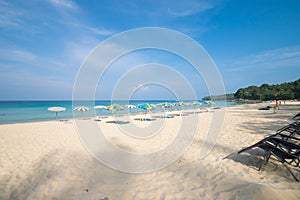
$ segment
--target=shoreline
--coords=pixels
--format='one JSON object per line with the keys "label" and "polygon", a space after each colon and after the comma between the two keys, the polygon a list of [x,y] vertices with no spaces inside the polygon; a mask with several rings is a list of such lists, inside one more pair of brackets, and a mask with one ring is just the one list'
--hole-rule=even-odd
{"label": "shoreline", "polygon": [[[109,114],[107,115],[101,115],[89,116],[85,116],[78,118],[73,118],[75,117],[69,118],[65,118],[55,119],[49,120],[49,119],[34,121],[15,122],[4,123],[0,123],[0,127],[2,125],[10,124],[14,124],[31,123],[47,122],[56,121],[65,121],[77,119],[84,119],[86,118],[95,119],[98,117],[102,118],[105,117],[111,117],[119,114]],[[176,112],[180,111],[185,112],[191,112],[194,110],[210,109],[221,108],[234,106],[238,106],[236,105],[229,105],[227,106],[223,106],[207,107],[193,108],[178,110],[163,111],[161,110],[153,112],[154,111],[151,111],[147,114],[162,114],[168,112]],[[133,115],[139,115],[143,114],[143,111],[138,111],[140,112],[125,113],[121,113],[120,115],[130,116]]]}
{"label": "shoreline", "polygon": [[[129,124],[117,125],[105,122],[112,119],[107,118],[97,124],[105,132],[107,137],[114,145],[131,152],[151,152],[165,147],[172,138],[176,137],[176,131],[182,119],[189,120],[199,116],[197,132],[193,142],[179,159],[162,169],[153,172],[138,174],[123,173],[112,169],[102,164],[89,154],[81,143],[72,119],[67,122],[48,121],[0,125],[0,199],[102,199],[106,197],[110,200],[119,199],[224,199],[240,198],[245,199],[300,199],[300,187],[281,164],[271,159],[263,171],[256,171],[260,158],[251,154],[245,154],[237,155],[236,152],[242,148],[253,144],[281,127],[290,123],[292,115],[300,111],[300,103],[284,105],[275,113],[271,110],[259,110],[257,109],[270,104],[252,104],[228,106],[221,108],[225,110],[225,116],[223,128],[213,149],[207,156],[200,158],[199,153],[204,146],[203,142],[210,127],[215,110],[194,115],[164,119],[157,119],[153,122],[135,121]],[[146,140],[129,139],[120,128],[125,128],[134,123],[142,128],[157,122],[164,122],[162,134]],[[184,133],[189,134],[192,129],[187,127]],[[230,159],[222,159],[227,156]]]}
{"label": "shoreline", "polygon": [[[56,119],[51,120],[35,121],[17,122],[6,123],[0,124],[0,126],[3,125],[11,125],[20,124],[35,123],[52,122],[61,122],[74,121],[74,119],[80,120],[81,119],[86,119],[95,120],[99,117],[100,118],[109,118],[117,116],[118,117],[127,116],[127,117],[131,116],[140,115],[144,115],[144,113],[142,112],[137,112],[139,113],[135,113],[121,114],[121,116],[118,116],[118,114],[114,115],[103,115],[91,116],[93,117],[88,116],[80,118],[64,118],[56,120]],[[193,110],[202,110],[200,109],[189,109],[185,110],[179,110],[167,111],[171,113],[174,112],[182,111],[183,112],[193,112]],[[160,114],[158,115],[165,114],[168,112],[164,112],[158,111],[160,112],[151,112],[146,114],[149,115],[155,115]],[[222,108],[227,107],[225,106],[220,106],[220,108]],[[230,107],[230,106],[226,106],[228,107]]]}
{"label": "shoreline", "polygon": [[[27,101],[22,103],[14,102],[0,102],[0,124],[10,124],[22,122],[30,122],[55,120],[55,114],[48,111],[49,107],[57,106],[66,108],[66,111],[58,113],[58,119],[71,119],[75,117],[81,117],[79,113],[73,111],[72,101],[63,101],[59,102],[55,101]],[[81,106],[86,106],[90,108],[89,110],[83,113],[82,117],[91,117],[97,115],[101,115],[108,116],[112,115],[111,111],[94,109],[94,104],[88,100],[89,104],[82,103]],[[126,109],[118,113],[126,114],[130,111],[130,112],[135,113],[141,112],[141,109],[134,108],[129,110]],[[111,101],[93,102],[97,105],[110,105]],[[232,103],[225,102],[220,101],[216,103],[220,106]],[[143,102],[142,101],[134,101],[130,104],[137,105]],[[166,102],[164,101],[151,101],[151,103],[156,104]],[[120,105],[125,105],[127,102],[119,102]],[[209,105],[204,105],[203,103],[202,107],[209,107]],[[187,110],[188,106],[185,106],[183,108]],[[163,111],[160,108],[156,110]]]}

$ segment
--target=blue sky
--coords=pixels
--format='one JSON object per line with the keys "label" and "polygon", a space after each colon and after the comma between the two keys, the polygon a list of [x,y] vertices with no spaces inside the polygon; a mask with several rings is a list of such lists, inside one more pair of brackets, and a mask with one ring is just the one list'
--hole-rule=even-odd
{"label": "blue sky", "polygon": [[[169,0],[157,1],[133,0],[129,1],[113,0],[31,0],[27,1],[19,0],[0,0],[0,100],[60,99],[71,99],[75,79],[80,66],[91,51],[101,42],[115,34],[134,28],[149,27],[163,27],[181,32],[192,38],[204,47],[216,64],[224,81],[226,92],[230,93],[235,92],[238,88],[253,85],[261,85],[262,83],[275,84],[288,81],[293,81],[300,78],[300,0],[238,0],[210,1],[206,0],[174,1]],[[162,63],[173,67],[185,76],[196,90],[198,97],[208,95],[208,91],[200,77],[195,77],[193,69],[184,62],[167,53],[149,51],[137,52],[124,58],[114,65],[110,70],[122,72],[119,68],[150,62]],[[174,98],[170,92],[157,86],[153,85],[135,92],[136,98]],[[97,91],[96,98],[101,99],[109,99],[111,89],[122,74],[113,72],[102,78],[106,89]]]}

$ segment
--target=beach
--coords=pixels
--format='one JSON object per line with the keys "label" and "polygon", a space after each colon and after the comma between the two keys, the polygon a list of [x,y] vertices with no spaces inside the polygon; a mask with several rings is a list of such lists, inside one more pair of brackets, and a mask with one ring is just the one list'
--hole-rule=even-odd
{"label": "beach", "polygon": [[[105,122],[115,120],[110,117],[103,119],[97,123],[106,134],[108,139],[118,147],[135,152],[151,152],[168,145],[168,141],[174,139],[174,133],[182,120],[199,119],[195,137],[192,143],[180,158],[164,168],[150,172],[137,174],[121,172],[110,168],[102,164],[87,152],[78,134],[73,120],[21,123],[0,125],[0,199],[104,199],[108,200],[129,199],[264,199],[300,199],[300,185],[293,178],[282,164],[271,159],[261,172],[257,170],[261,157],[254,156],[247,153],[237,154],[240,149],[251,145],[273,133],[278,129],[293,122],[292,117],[300,111],[300,102],[285,102],[275,114],[273,110],[258,110],[258,108],[264,107],[270,104],[249,104],[224,107],[207,112],[191,113],[187,116],[178,116],[168,119],[157,118],[152,122],[133,120],[126,124],[119,125]],[[148,123],[159,123],[161,120],[165,120],[163,132],[156,140],[152,139],[147,140],[129,139],[128,135],[122,134],[121,126],[125,127],[134,124],[140,127],[146,127]],[[219,110],[225,110],[225,116],[222,129],[212,150],[203,158],[199,157],[201,146],[211,123],[214,119],[213,114]],[[127,121],[129,117],[119,116],[118,120]],[[191,130],[187,127],[185,131],[187,135]],[[143,116],[130,116],[134,119]],[[91,118],[86,120],[95,120]]]}

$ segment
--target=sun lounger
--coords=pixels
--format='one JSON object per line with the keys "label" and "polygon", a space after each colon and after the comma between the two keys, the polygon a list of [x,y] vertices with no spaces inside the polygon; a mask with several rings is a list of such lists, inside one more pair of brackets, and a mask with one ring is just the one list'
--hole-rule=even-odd
{"label": "sun lounger", "polygon": [[265,106],[267,107],[260,108],[257,110],[269,110],[273,107],[269,106]]}
{"label": "sun lounger", "polygon": [[258,148],[262,149],[264,152],[264,160],[259,167],[260,171],[264,165],[268,162],[271,156],[272,156],[278,161],[282,163],[289,171],[296,181],[300,181],[299,180],[289,167],[290,166],[297,167],[295,168],[300,168],[300,122],[299,121],[290,124],[279,129],[274,134],[269,136],[250,146],[242,149],[238,153],[238,154],[242,153],[251,149]]}
{"label": "sun lounger", "polygon": [[258,170],[261,170],[264,165],[268,162],[271,156],[272,156],[278,161],[282,163],[287,169],[293,177],[295,180],[299,182],[299,178],[295,175],[289,167],[288,165],[299,168],[300,162],[300,145],[291,142],[278,137],[277,133],[274,135],[270,136],[250,146],[240,150],[238,153],[239,154],[254,148],[259,148],[263,150],[264,150],[264,159],[260,166]]}
{"label": "sun lounger", "polygon": [[300,123],[298,122],[294,122],[276,131],[276,133],[272,136],[275,137],[280,137],[285,140],[289,140],[294,142],[300,144]]}
{"label": "sun lounger", "polygon": [[300,120],[300,112],[296,114],[292,119],[296,120]]}
{"label": "sun lounger", "polygon": [[278,132],[276,133],[284,131],[288,131],[292,133],[294,133],[298,132],[299,135],[300,131],[300,122],[294,122],[290,124],[286,126],[285,126],[275,132]]}
{"label": "sun lounger", "polygon": [[265,151],[265,153],[264,160],[259,169],[260,171],[264,165],[268,162],[271,156],[273,156],[277,161],[281,162],[284,166],[289,172],[297,182],[299,182],[299,178],[296,176],[288,165],[299,167],[299,158],[300,154],[299,150],[296,154],[289,153],[283,150],[268,143],[264,143],[259,145],[259,147]]}

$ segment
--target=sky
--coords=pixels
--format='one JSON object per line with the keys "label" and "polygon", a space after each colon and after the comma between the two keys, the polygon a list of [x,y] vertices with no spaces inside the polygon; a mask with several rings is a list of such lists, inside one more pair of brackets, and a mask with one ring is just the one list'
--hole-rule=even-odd
{"label": "sky", "polygon": [[[72,99],[74,84],[82,65],[97,46],[108,39],[122,32],[137,28],[152,27],[167,28],[186,35],[201,45],[215,63],[223,81],[226,93],[234,93],[239,88],[254,85],[259,86],[264,83],[275,84],[294,81],[300,78],[300,0],[191,0],[184,1],[162,0],[55,0],[0,0],[0,100],[67,100]],[[149,63],[159,63],[175,70],[187,80],[199,98],[210,94],[204,78],[186,61],[174,54],[155,49],[146,49],[130,53],[115,61],[111,65],[99,79],[99,84],[95,92],[95,99],[110,99],[113,91],[122,78],[137,66]],[[168,99],[176,98],[176,94],[166,85],[144,83],[144,85],[137,85],[135,90],[130,91],[131,98],[142,99]],[[165,79],[163,73],[157,73],[158,78]]]}

